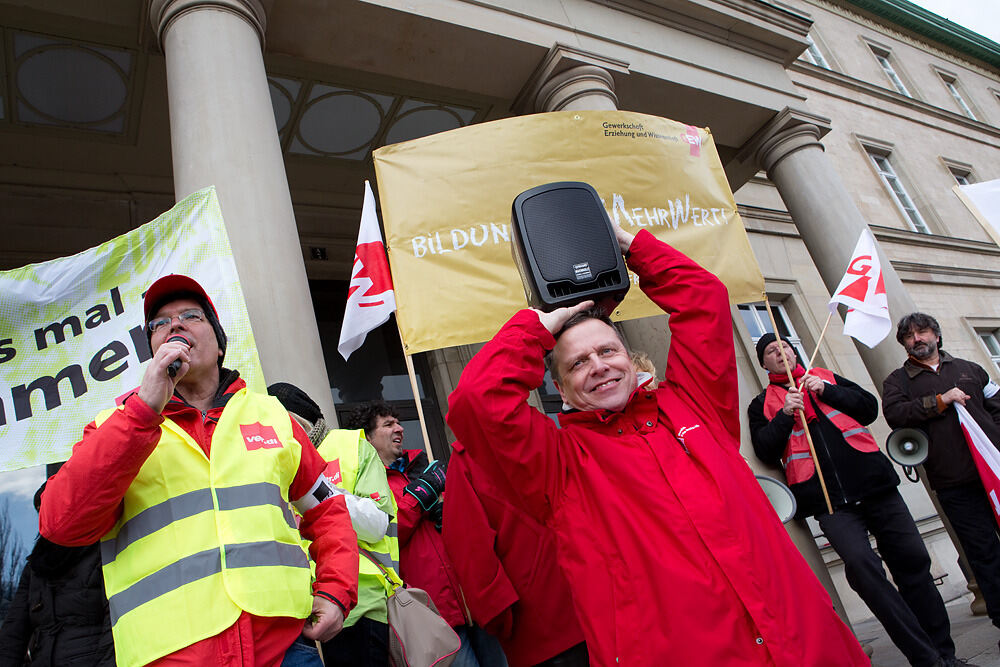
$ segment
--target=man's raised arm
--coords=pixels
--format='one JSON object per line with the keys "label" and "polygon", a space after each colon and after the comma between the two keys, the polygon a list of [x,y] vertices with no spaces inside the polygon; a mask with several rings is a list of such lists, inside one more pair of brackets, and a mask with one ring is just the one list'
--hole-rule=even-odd
{"label": "man's raised arm", "polygon": [[629,265],[640,277],[640,287],[647,296],[670,316],[669,324],[671,335],[665,379],[676,390],[690,395],[696,404],[715,411],[734,438],[739,439],[738,390],[731,316],[727,290],[720,280],[679,251],[653,237],[647,230],[641,230],[631,245],[628,260]]}

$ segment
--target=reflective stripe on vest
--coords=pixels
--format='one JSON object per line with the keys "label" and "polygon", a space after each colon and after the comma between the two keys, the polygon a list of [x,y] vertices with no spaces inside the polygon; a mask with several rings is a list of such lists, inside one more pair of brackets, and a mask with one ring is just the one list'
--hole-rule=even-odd
{"label": "reflective stripe on vest", "polygon": [[[143,604],[194,581],[222,572],[222,551],[213,549],[204,551],[185,557],[150,575],[108,599],[111,624],[115,625],[120,617]],[[240,544],[227,544],[224,548],[227,568],[271,566],[308,567],[308,560],[301,548],[296,545],[283,544],[271,542],[257,542]]]}
{"label": "reflective stripe on vest", "polygon": [[[234,623],[243,611],[255,616],[305,618],[311,611],[310,570],[288,504],[288,490],[300,466],[301,445],[293,436],[290,418],[276,399],[242,390],[232,394],[218,421],[211,441],[211,460],[189,434],[168,418],[161,424],[159,441],[124,495],[121,518],[100,543],[118,666],[125,667],[144,665],[222,631]],[[98,426],[114,411],[109,411],[96,419]]]}
{"label": "reflective stripe on vest", "polygon": [[[100,545],[102,562],[106,564],[110,563],[129,545],[165,527],[171,523],[214,508],[211,489],[206,488],[186,493],[144,510],[122,525],[116,537],[102,541]],[[220,511],[232,510],[260,505],[274,505],[282,512],[289,527],[296,530],[294,516],[277,485],[264,482],[216,490]]]}
{"label": "reflective stripe on vest", "polygon": [[[382,614],[384,606],[375,603],[385,599],[391,592],[394,585],[403,585],[399,575],[399,556],[397,510],[394,498],[390,491],[389,496],[393,509],[393,514],[383,538],[373,544],[358,539],[359,550],[368,554],[386,569],[390,579],[373,563],[362,555],[359,560],[358,609],[372,607],[371,613],[378,613],[377,621],[384,622]],[[331,430],[317,448],[323,459],[329,462],[337,461],[342,482],[340,486],[350,493],[355,494],[360,462],[359,447],[372,447],[365,439],[363,430]],[[360,617],[356,614],[350,614],[345,621],[345,627],[351,627]],[[382,466],[379,458],[375,457],[374,464]],[[378,612],[373,610],[377,606]]]}
{"label": "reflective stripe on vest", "polygon": [[394,560],[391,554],[387,553],[382,553],[370,550],[365,550],[365,551],[387,569],[392,569],[398,572],[399,570],[399,564],[398,560]]}
{"label": "reflective stripe on vest", "polygon": [[[793,428],[782,459],[786,473],[786,478],[789,484],[803,483],[815,475],[815,464],[809,451],[808,441],[801,426],[800,416],[796,414],[794,418],[797,428]],[[855,450],[862,452],[879,452],[878,445],[868,429],[849,416],[827,405],[818,396],[811,397],[827,419],[840,430],[846,443]],[[783,408],[788,389],[771,383],[767,388],[764,404],[764,415],[769,421]],[[836,384],[835,375],[827,369],[814,368],[809,372],[830,384]]]}

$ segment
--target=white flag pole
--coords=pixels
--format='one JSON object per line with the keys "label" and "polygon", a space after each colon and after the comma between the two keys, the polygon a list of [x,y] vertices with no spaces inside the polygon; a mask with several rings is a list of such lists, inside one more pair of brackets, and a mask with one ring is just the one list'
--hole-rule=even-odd
{"label": "white flag pole", "polygon": [[833,312],[830,311],[827,318],[819,338],[816,342],[814,352],[810,359],[806,368],[806,374],[812,369],[822,341],[825,335],[832,318]]}

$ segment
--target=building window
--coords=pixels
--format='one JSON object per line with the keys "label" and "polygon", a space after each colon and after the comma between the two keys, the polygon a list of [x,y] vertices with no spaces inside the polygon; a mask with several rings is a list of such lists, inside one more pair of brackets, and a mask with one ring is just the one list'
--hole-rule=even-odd
{"label": "building window", "polygon": [[883,182],[892,195],[897,206],[906,218],[911,227],[915,231],[929,234],[930,230],[890,162],[888,155],[875,152],[868,147],[867,151]]}
{"label": "building window", "polygon": [[998,330],[977,330],[977,333],[985,346],[994,364],[1000,369],[1000,337],[998,337]]}
{"label": "building window", "polygon": [[959,107],[966,116],[974,120],[978,120],[973,111],[962,95],[956,78],[952,76],[940,73],[943,83]]}
{"label": "building window", "polygon": [[969,185],[973,182],[971,179],[971,173],[968,171],[959,169],[954,167],[950,167],[949,170],[954,178],[958,185]]}
{"label": "building window", "polygon": [[[774,333],[763,301],[758,303],[737,305],[739,312],[751,336],[751,340],[754,344],[766,333]],[[772,303],[771,308],[780,334],[788,339],[799,356],[804,367],[808,362],[809,357],[804,348],[800,338],[795,331],[783,305]]]}
{"label": "building window", "polygon": [[896,91],[908,97],[913,97],[894,68],[890,58],[890,51],[879,48],[873,45],[869,45],[873,54],[886,75],[888,77]]}
{"label": "building window", "polygon": [[806,38],[808,42],[808,48],[800,55],[800,59],[804,60],[814,65],[827,69],[831,69],[827,61],[811,36],[807,34]]}

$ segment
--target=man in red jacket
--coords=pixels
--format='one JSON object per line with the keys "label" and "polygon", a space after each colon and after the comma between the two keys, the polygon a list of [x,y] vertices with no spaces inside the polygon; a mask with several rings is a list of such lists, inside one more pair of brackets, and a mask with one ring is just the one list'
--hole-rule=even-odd
{"label": "man in red jacket", "polygon": [[583,635],[575,616],[570,588],[558,565],[553,534],[518,505],[518,495],[493,464],[488,471],[471,459],[462,444],[455,441],[448,464],[442,536],[474,621],[498,638],[512,667],[587,667],[589,662]]}
{"label": "man in red jacket", "polygon": [[[323,475],[325,465],[303,430],[273,398],[249,392],[237,371],[221,368],[227,340],[212,301],[196,280],[172,274],[154,282],[144,297],[146,328],[153,354],[140,385],[115,409],[106,411],[87,426],[69,461],[48,481],[40,509],[40,533],[49,540],[67,546],[87,545],[99,540],[119,665],[171,665],[278,666],[302,633],[312,641],[335,636],[357,597],[358,556],[354,534],[344,502]],[[300,535],[312,541],[310,552],[317,565],[310,602],[309,564],[287,502],[301,511]]]}
{"label": "man in red jacket", "polygon": [[375,448],[386,467],[387,478],[397,503],[398,538],[400,551],[399,575],[408,584],[427,591],[441,615],[453,628],[461,639],[461,647],[452,667],[505,667],[507,663],[498,642],[469,619],[465,613],[461,589],[440,535],[446,468],[438,461],[429,464],[427,455],[423,451],[403,450],[404,428],[395,409],[383,401],[373,401],[359,407],[347,421],[346,428],[363,429],[368,440]]}
{"label": "man in red jacket", "polygon": [[[590,302],[548,313],[520,310],[471,361],[450,398],[449,425],[475,460],[491,452],[528,511],[555,533],[560,566],[568,579],[593,665],[775,665],[781,667],[838,667],[870,665],[867,657],[833,608],[829,597],[795,548],[739,451],[738,387],[730,306],[725,287],[711,274],[643,229],[636,237],[617,228],[618,241],[644,292],[670,316],[671,339],[665,379],[654,392],[640,385],[620,336],[601,312],[584,312]],[[543,356],[552,349],[550,369],[569,411],[559,416],[561,428],[527,404],[528,394],[544,380]]]}

